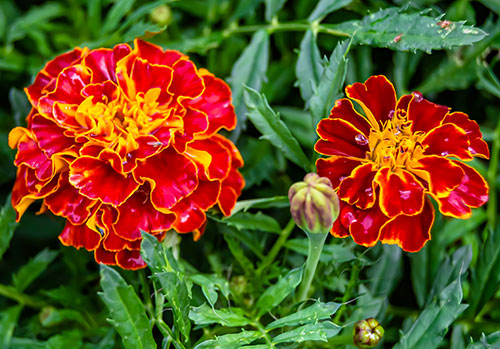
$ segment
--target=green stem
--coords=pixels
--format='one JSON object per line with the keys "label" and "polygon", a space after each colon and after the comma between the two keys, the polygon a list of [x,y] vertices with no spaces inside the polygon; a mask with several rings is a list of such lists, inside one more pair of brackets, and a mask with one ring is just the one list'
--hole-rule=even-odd
{"label": "green stem", "polygon": [[222,31],[222,35],[225,37],[228,37],[234,34],[245,33],[252,33],[259,30],[266,30],[271,33],[279,31],[302,31],[311,30],[317,33],[323,33],[335,36],[350,37],[350,34],[346,32],[322,25],[316,22],[309,23],[305,22],[287,22],[281,23],[272,21],[272,23],[259,25],[240,26],[234,25]]}
{"label": "green stem", "polygon": [[496,182],[498,166],[499,159],[500,153],[500,118],[497,125],[495,130],[492,144],[492,148],[489,167],[487,174],[490,187],[490,193],[488,205],[487,210],[488,222],[491,229],[495,229],[496,225],[497,211]]}
{"label": "green stem", "polygon": [[279,252],[293,230],[295,223],[292,218],[281,232],[279,237],[267,255],[263,260],[256,272],[258,276],[262,275],[263,273],[274,261]]}
{"label": "green stem", "polygon": [[9,298],[16,301],[20,304],[30,307],[35,308],[41,308],[47,304],[43,301],[28,295],[24,294],[20,292],[15,288],[11,286],[7,286],[0,283],[0,296],[5,296],[3,297]]}
{"label": "green stem", "polygon": [[[360,265],[357,263],[355,263],[351,272],[350,279],[345,292],[342,299],[342,303],[345,303],[349,301],[353,290],[359,278],[359,273],[361,269]],[[337,312],[334,319],[334,322],[337,323],[340,319],[344,312],[346,308],[345,306],[342,306]]]}
{"label": "green stem", "polygon": [[301,283],[299,288],[297,301],[300,302],[304,301],[307,298],[312,281],[319,261],[324,244],[328,233],[322,233],[316,234],[310,233],[306,231],[308,237],[309,243],[308,256],[306,261],[304,275]]}
{"label": "green stem", "polygon": [[271,337],[269,335],[265,329],[261,324],[260,322],[256,320],[256,321],[252,323],[252,326],[256,328],[262,335],[262,337],[266,342],[269,348],[274,348]]}

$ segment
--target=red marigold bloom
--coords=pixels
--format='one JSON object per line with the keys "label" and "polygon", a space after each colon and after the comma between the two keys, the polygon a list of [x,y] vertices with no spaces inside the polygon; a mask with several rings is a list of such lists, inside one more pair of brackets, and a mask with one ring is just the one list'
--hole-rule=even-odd
{"label": "red marigold bloom", "polygon": [[145,264],[140,255],[141,230],[151,233],[161,240],[170,228],[182,233],[193,232],[195,240],[202,235],[206,221],[206,210],[217,204],[224,215],[229,215],[244,185],[244,181],[237,169],[243,165],[243,160],[233,143],[217,133],[222,127],[230,131],[237,125],[229,87],[220,79],[203,69],[198,70],[188,57],[176,51],[167,50],[137,39],[133,50],[128,44],[120,44],[111,49],[77,49],[54,58],[36,77],[34,83],[25,90],[33,107],[27,118],[27,128],[17,127],[9,134],[9,145],[18,150],[15,162],[18,170],[11,200],[19,220],[30,204],[38,199],[43,199],[41,212],[47,210],[68,220],[59,238],[63,244],[94,251],[96,261],[106,264],[115,264],[127,269],[143,268]]}
{"label": "red marigold bloom", "polygon": [[[331,231],[332,235],[339,237],[351,236],[356,243],[367,247],[375,245],[377,241],[388,244],[398,244],[404,251],[418,252],[430,238],[430,230],[434,220],[434,209],[429,197],[433,198],[444,215],[460,218],[469,218],[472,208],[482,206],[488,200],[488,185],[478,172],[471,167],[455,159],[470,160],[474,157],[489,158],[489,151],[476,122],[469,119],[466,114],[459,112],[450,112],[450,108],[426,101],[418,91],[397,99],[393,85],[383,76],[372,76],[364,83],[356,83],[345,88],[347,97],[337,101],[328,119],[324,119],[318,124],[317,131],[320,138],[315,146],[315,151],[330,157],[318,159],[316,163],[318,174],[330,179],[341,201],[341,212]],[[365,113],[365,118],[355,110],[350,99],[356,101]]]}

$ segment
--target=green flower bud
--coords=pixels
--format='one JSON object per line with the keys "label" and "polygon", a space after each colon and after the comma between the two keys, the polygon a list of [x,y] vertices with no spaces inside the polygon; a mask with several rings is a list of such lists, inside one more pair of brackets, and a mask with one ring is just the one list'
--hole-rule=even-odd
{"label": "green flower bud", "polygon": [[384,334],[384,329],[375,318],[369,318],[364,320],[359,321],[354,325],[353,334],[353,340],[355,345],[359,348],[371,348],[376,346],[382,338]]}
{"label": "green flower bud", "polygon": [[290,188],[288,194],[291,213],[294,220],[298,226],[310,233],[328,233],[339,214],[339,201],[329,179],[325,177],[321,177],[315,173],[309,173],[304,177],[304,181],[293,184]]}
{"label": "green flower bud", "polygon": [[172,19],[172,12],[169,6],[168,6],[164,4],[159,6],[154,9],[153,10],[150,15],[152,22],[153,22],[162,26],[168,25],[171,23]]}

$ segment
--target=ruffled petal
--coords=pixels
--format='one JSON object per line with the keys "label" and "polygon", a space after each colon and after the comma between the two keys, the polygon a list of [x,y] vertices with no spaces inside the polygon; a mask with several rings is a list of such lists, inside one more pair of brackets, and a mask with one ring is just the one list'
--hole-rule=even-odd
{"label": "ruffled petal", "polygon": [[353,171],[351,175],[344,179],[340,184],[338,191],[339,198],[348,203],[362,209],[366,209],[372,207],[376,200],[375,183],[374,178],[377,171],[374,171],[372,163],[366,163],[366,164],[359,166]]}
{"label": "ruffled petal", "polygon": [[449,108],[445,106],[439,105],[425,100],[419,92],[413,92],[414,97],[409,104],[407,114],[408,120],[412,121],[412,125],[411,128],[413,132],[421,131],[426,133],[439,126],[448,112]]}
{"label": "ruffled petal", "polygon": [[140,250],[129,250],[125,249],[120,251],[116,254],[116,264],[125,269],[134,270],[145,268],[147,266],[140,254]]}
{"label": "ruffled petal", "polygon": [[92,83],[99,83],[107,81],[111,81],[116,82],[116,77],[115,75],[117,62],[129,54],[131,50],[130,46],[126,44],[120,44],[111,49],[104,48],[93,50],[87,55],[85,57],[83,61],[85,66],[87,66],[92,72]]}
{"label": "ruffled petal", "polygon": [[193,99],[201,95],[205,88],[202,78],[198,74],[196,67],[191,61],[181,59],[174,63],[172,67],[173,69],[172,81],[168,89],[169,92],[175,96],[179,96],[182,100],[188,98]]}
{"label": "ruffled petal", "polygon": [[337,189],[342,180],[351,175],[352,171],[362,163],[361,161],[342,156],[332,156],[327,158],[321,158],[316,161],[316,166],[318,175],[329,178],[331,182],[334,189]]}
{"label": "ruffled petal", "polygon": [[192,142],[187,149],[186,154],[191,157],[192,160],[199,164],[199,168],[204,169],[206,177],[211,180],[218,179],[224,179],[228,174],[231,167],[231,162],[232,160],[230,151],[221,143],[217,142],[217,138],[209,138],[211,139],[197,140]]}
{"label": "ruffled petal", "polygon": [[31,126],[33,133],[36,138],[38,145],[48,157],[58,153],[64,153],[76,156],[77,154],[76,150],[77,146],[72,138],[65,136],[64,132],[65,130],[60,127],[55,123],[44,117],[39,114],[35,114],[33,117]]}
{"label": "ruffled petal", "polygon": [[360,104],[369,121],[375,129],[379,129],[381,124],[390,119],[395,112],[396,104],[396,95],[395,90],[391,82],[385,77],[385,76],[380,75],[371,77],[364,83],[357,83],[347,86],[346,91],[346,95]]}
{"label": "ruffled petal", "polygon": [[151,43],[139,39],[135,39],[134,42],[135,49],[137,50],[137,55],[142,58],[153,64],[169,66],[170,68],[176,62],[181,59],[187,60],[189,58],[185,55],[175,50],[164,50],[160,47]]}
{"label": "ruffled petal", "polygon": [[72,246],[78,249],[82,247],[90,251],[94,250],[98,247],[101,240],[101,235],[93,230],[89,229],[85,224],[79,225],[74,225],[68,220],[62,232],[59,236],[59,239],[62,244],[66,246]]}
{"label": "ruffled petal", "polygon": [[482,134],[477,123],[473,120],[470,120],[467,114],[459,112],[455,112],[447,115],[442,123],[451,123],[455,125],[464,130],[467,136],[469,141],[469,145],[468,149],[472,156],[476,156],[484,158],[489,160],[489,151],[487,143],[482,139]]}
{"label": "ruffled petal", "polygon": [[242,190],[245,185],[245,182],[241,173],[232,167],[227,178],[223,180],[221,187],[218,203],[220,209],[225,216],[229,216],[236,203],[237,199],[241,193]]}
{"label": "ruffled petal", "polygon": [[357,129],[352,125],[345,121],[338,119],[324,119],[319,122],[317,129],[317,132],[321,139],[315,144],[315,149],[318,153],[326,155],[335,155],[356,157],[363,159],[367,151],[369,151],[368,141],[367,137],[363,135],[361,131]]}
{"label": "ruffled petal", "polygon": [[424,148],[424,155],[455,156],[463,160],[468,160],[473,159],[468,149],[469,145],[468,138],[465,131],[453,124],[447,123],[436,128],[429,132],[422,141]]}
{"label": "ruffled petal", "polygon": [[344,238],[350,235],[347,224],[347,228],[342,224],[341,215],[344,209],[347,205],[343,201],[339,200],[339,216],[334,222],[332,227],[330,231],[330,234],[338,238]]}
{"label": "ruffled petal", "polygon": [[94,251],[94,257],[97,262],[102,264],[111,265],[116,265],[117,263],[115,257],[117,253],[118,252],[113,252],[105,250],[101,242],[99,246]]}
{"label": "ruffled petal", "polygon": [[393,218],[382,227],[380,235],[380,242],[387,244],[396,244],[401,247],[404,251],[411,252],[418,252],[431,237],[430,233],[434,219],[434,208],[432,204],[429,200],[425,200],[424,207],[421,213],[412,216],[402,215]]}
{"label": "ruffled petal", "polygon": [[382,168],[377,173],[374,179],[378,184],[380,188],[379,199],[381,211],[388,217],[394,217],[401,214],[410,215],[414,215],[418,214],[422,211],[424,204],[424,189],[412,173],[398,168],[395,173],[388,168]]}
{"label": "ruffled petal", "polygon": [[462,219],[469,218],[471,214],[471,207],[475,208],[481,206],[487,202],[489,189],[487,182],[484,179],[478,172],[471,167],[458,161],[453,161],[453,163],[461,167],[464,172],[464,175],[461,182],[448,196],[440,198],[436,198],[441,212],[446,215]]}
{"label": "ruffled petal", "polygon": [[329,117],[331,119],[340,119],[345,121],[352,125],[367,137],[369,137],[371,127],[364,117],[355,110],[352,102],[348,99],[343,98],[336,101],[334,106],[331,111]]}
{"label": "ruffled petal", "polygon": [[346,205],[342,210],[339,216],[339,219],[342,225],[349,230],[350,234],[354,241],[356,243],[366,247],[374,246],[378,241],[380,233],[380,229],[388,219],[381,211],[378,205],[375,205],[369,209],[365,210],[359,209],[353,206]]}

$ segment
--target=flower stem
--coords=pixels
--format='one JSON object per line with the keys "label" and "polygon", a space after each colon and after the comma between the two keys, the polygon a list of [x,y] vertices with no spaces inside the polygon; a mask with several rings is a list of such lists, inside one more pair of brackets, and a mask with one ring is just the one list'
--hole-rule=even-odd
{"label": "flower stem", "polygon": [[[359,273],[361,269],[360,265],[358,263],[354,263],[351,273],[349,282],[347,286],[347,288],[344,294],[342,299],[342,303],[344,303],[348,302],[354,288],[357,282],[359,277]],[[345,310],[345,305],[344,307],[340,307],[335,316],[334,321],[336,323],[339,321]]]}
{"label": "flower stem", "polygon": [[324,33],[330,35],[344,37],[348,37],[352,36],[348,33],[337,29],[331,26],[327,26],[314,22],[310,23],[306,22],[288,22],[280,23],[276,21],[269,24],[243,26],[239,26],[235,23],[231,26],[223,31],[222,34],[224,37],[228,37],[234,34],[241,33],[252,33],[259,30],[266,30],[270,32],[270,33],[280,31],[302,31],[311,30],[315,32]]}
{"label": "flower stem", "polygon": [[258,276],[262,275],[265,270],[272,264],[282,247],[287,240],[290,234],[295,226],[295,222],[292,218],[281,232],[280,235],[273,246],[256,271],[256,273]]}
{"label": "flower stem", "polygon": [[304,275],[301,283],[299,288],[297,301],[300,302],[304,301],[307,298],[312,281],[319,261],[324,244],[328,233],[318,234],[313,234],[306,231],[308,237],[309,243],[308,256],[306,261]]}

